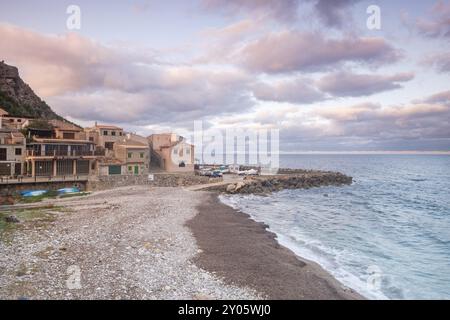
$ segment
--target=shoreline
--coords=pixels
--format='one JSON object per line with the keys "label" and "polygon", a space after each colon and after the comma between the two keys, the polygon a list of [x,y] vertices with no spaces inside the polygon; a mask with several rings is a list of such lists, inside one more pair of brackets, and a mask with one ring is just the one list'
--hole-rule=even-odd
{"label": "shoreline", "polygon": [[193,234],[201,251],[193,259],[194,263],[204,270],[215,274],[224,279],[225,283],[251,288],[271,299],[279,300],[283,299],[292,300],[300,299],[315,300],[342,300],[367,299],[354,290],[343,285],[329,273],[316,263],[298,256],[289,249],[279,244],[274,233],[267,230],[267,225],[255,221],[247,214],[231,207],[221,202],[216,193],[205,193],[205,201],[197,206],[197,215],[186,223]]}

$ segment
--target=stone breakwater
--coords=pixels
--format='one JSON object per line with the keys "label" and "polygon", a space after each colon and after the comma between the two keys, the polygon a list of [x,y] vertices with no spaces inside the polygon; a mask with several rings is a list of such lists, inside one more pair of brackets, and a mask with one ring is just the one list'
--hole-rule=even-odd
{"label": "stone breakwater", "polygon": [[236,182],[223,186],[212,187],[207,190],[224,192],[232,194],[265,194],[278,191],[285,189],[305,189],[324,186],[331,186],[348,185],[352,183],[353,178],[338,172],[306,171],[304,173],[282,174],[267,176],[246,177],[243,181]]}

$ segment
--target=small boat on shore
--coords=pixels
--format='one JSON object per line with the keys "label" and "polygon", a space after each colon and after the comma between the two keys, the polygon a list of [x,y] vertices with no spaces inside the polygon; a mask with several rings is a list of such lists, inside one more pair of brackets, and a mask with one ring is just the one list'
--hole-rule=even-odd
{"label": "small boat on shore", "polygon": [[78,193],[81,191],[77,188],[73,187],[71,188],[65,188],[59,189],[57,190],[58,194],[67,194]]}
{"label": "small boat on shore", "polygon": [[21,194],[22,197],[34,197],[43,195],[47,193],[49,191],[47,190],[28,190],[26,191],[22,191]]}

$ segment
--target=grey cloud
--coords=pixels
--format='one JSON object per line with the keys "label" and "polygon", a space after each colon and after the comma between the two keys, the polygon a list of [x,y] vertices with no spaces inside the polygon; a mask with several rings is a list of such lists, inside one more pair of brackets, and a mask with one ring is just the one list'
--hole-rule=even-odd
{"label": "grey cloud", "polygon": [[317,83],[318,87],[323,91],[339,97],[350,96],[356,97],[361,96],[365,96],[381,92],[402,88],[401,82],[411,81],[414,77],[414,74],[410,73],[401,73],[390,76],[363,74],[357,74],[346,72],[340,72],[328,75],[320,79]]}
{"label": "grey cloud", "polygon": [[245,46],[237,55],[241,60],[241,64],[253,71],[260,71],[268,73],[276,73],[300,71],[315,71],[335,67],[338,65],[348,62],[362,63],[375,65],[391,63],[399,60],[402,56],[400,52],[387,43],[384,39],[378,38],[369,38],[347,37],[339,39],[331,39],[325,38],[321,33],[307,33],[295,31],[285,31],[278,33],[273,33],[267,36]]}
{"label": "grey cloud", "polygon": [[[440,92],[432,95],[424,99],[422,102],[427,103],[443,103],[449,105],[450,105],[450,90],[442,92]],[[416,103],[421,103],[420,101]]]}
{"label": "grey cloud", "polygon": [[332,27],[342,27],[345,21],[349,21],[349,8],[354,4],[362,0],[276,0],[275,0],[202,0],[203,6],[210,10],[216,10],[224,11],[231,14],[240,14],[245,13],[253,16],[257,15],[261,17],[267,17],[283,23],[296,21],[297,17],[297,12],[301,4],[312,4],[314,11],[322,22],[327,26]]}
{"label": "grey cloud", "polygon": [[416,26],[420,33],[428,37],[436,38],[441,37],[450,38],[450,3],[446,3],[442,1],[438,1],[433,6],[430,11],[428,17],[420,18],[416,20]]}
{"label": "grey cloud", "polygon": [[324,94],[319,91],[311,85],[312,81],[305,79],[299,79],[292,81],[282,81],[276,84],[258,83],[253,86],[253,93],[255,97],[260,100],[295,103],[301,104],[314,102],[324,100],[325,98]]}
{"label": "grey cloud", "polygon": [[74,95],[70,93],[65,95],[49,98],[48,102],[62,115],[67,115],[82,120],[94,119],[104,122],[126,122],[132,124],[172,124],[197,120],[228,113],[241,111],[252,107],[253,103],[248,92],[246,79],[232,74],[224,74],[193,71],[182,83],[176,83],[178,78],[166,80],[166,86],[160,87],[152,87],[136,92],[130,92],[108,88],[92,92],[88,91],[80,92]]}
{"label": "grey cloud", "polygon": [[325,25],[333,27],[342,27],[345,21],[349,19],[348,17],[351,16],[348,10],[349,7],[361,0],[335,0],[331,1],[327,0],[317,0],[315,6],[317,12],[319,16]]}
{"label": "grey cloud", "polygon": [[265,1],[257,0],[203,0],[203,6],[209,10],[220,10],[232,14],[250,13],[253,16],[257,15],[261,17],[268,17],[276,20],[280,22],[293,22],[297,17],[297,11],[300,1],[301,0],[263,0]]}
{"label": "grey cloud", "polygon": [[449,73],[450,71],[450,55],[449,51],[444,53],[432,54],[422,60],[422,64],[426,66],[430,66],[435,68],[438,72],[445,73]]}

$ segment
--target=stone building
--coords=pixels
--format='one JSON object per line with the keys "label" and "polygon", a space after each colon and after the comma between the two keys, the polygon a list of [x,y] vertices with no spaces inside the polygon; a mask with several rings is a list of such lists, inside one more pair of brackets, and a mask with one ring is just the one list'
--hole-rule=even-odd
{"label": "stone building", "polygon": [[93,142],[86,139],[86,134],[83,129],[70,123],[58,120],[48,120],[49,128],[34,128],[32,122],[27,129],[27,135],[28,139],[26,156],[25,161],[27,175],[33,177],[46,176],[44,177],[61,176],[88,176],[95,169],[96,159],[94,154],[95,146]]}
{"label": "stone building", "polygon": [[186,141],[186,139],[173,133],[163,133],[161,134],[154,134],[148,137],[149,144],[150,144],[152,160],[163,170],[169,172],[194,172],[194,146]]}
{"label": "stone building", "polygon": [[116,126],[110,125],[98,125],[97,123],[92,127],[83,129],[86,133],[87,139],[94,143],[98,148],[106,151],[106,155],[112,155],[114,148],[114,144],[119,140],[123,138],[124,132],[122,128]]}
{"label": "stone building", "polygon": [[0,129],[0,176],[5,177],[13,177],[22,175],[24,170],[24,162],[25,154],[26,140],[23,134],[17,131],[9,129]]}
{"label": "stone building", "polygon": [[126,168],[125,172],[122,172],[122,174],[135,175],[149,174],[150,158],[150,149],[148,144],[130,138],[130,135],[121,140],[117,141],[114,148],[115,158],[124,163]]}

